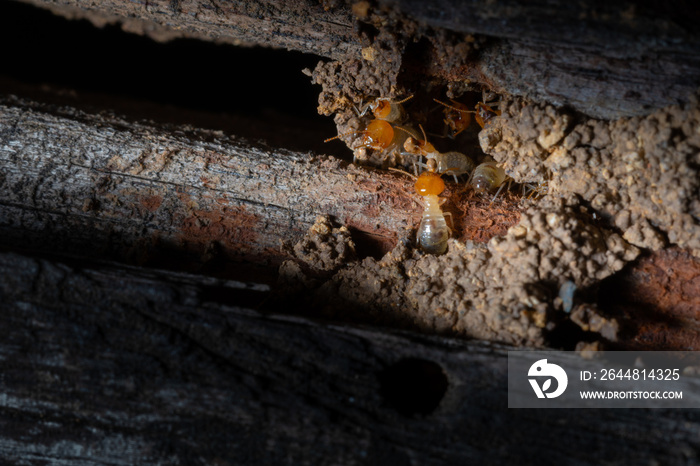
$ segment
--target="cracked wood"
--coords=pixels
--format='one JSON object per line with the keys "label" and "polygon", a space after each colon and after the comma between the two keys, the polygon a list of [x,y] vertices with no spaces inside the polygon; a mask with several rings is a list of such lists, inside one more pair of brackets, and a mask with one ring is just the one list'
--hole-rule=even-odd
{"label": "cracked wood", "polygon": [[[688,464],[700,447],[700,417],[695,410],[594,409],[507,409],[507,346],[348,326],[324,325],[296,317],[264,316],[246,308],[242,296],[252,303],[264,296],[266,288],[207,277],[100,263],[58,261],[0,252],[0,329],[4,330],[0,345],[0,430],[0,458],[9,465],[42,462],[49,464],[329,464],[542,464],[542,450],[551,464],[639,464],[657,458],[669,465]],[[425,394],[408,385],[394,386],[383,373],[415,379],[420,376],[443,372],[447,379],[446,391],[435,396],[436,407],[419,415],[401,412],[399,399],[420,405]]]}

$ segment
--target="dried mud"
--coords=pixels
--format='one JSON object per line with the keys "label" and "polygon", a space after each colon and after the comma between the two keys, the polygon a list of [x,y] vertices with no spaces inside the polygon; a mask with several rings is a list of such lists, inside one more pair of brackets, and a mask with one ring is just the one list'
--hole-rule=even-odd
{"label": "dried mud", "polygon": [[[536,201],[510,193],[497,203],[474,203],[474,192],[463,184],[448,185],[446,209],[456,218],[456,234],[446,254],[437,257],[419,252],[407,232],[393,251],[380,258],[366,258],[334,265],[331,273],[324,259],[309,261],[308,245],[319,251],[318,237],[300,242],[290,254],[297,259],[285,263],[280,270],[284,293],[301,297],[304,307],[330,318],[391,325],[530,346],[553,345],[592,348],[601,340],[633,348],[641,337],[655,341],[650,347],[691,347],[698,331],[673,332],[657,329],[652,339],[652,326],[632,325],[636,316],[611,296],[606,284],[627,279],[629,302],[634,303],[634,288],[643,286],[642,268],[654,250],[660,255],[670,246],[682,249],[692,267],[700,267],[700,106],[696,95],[685,104],[661,109],[648,115],[609,121],[591,118],[573,111],[505,95],[499,96],[501,114],[480,131],[474,124],[457,139],[440,138],[442,121],[432,99],[455,98],[473,108],[482,90],[490,90],[488,81],[474,82],[475,70],[471,67],[484,38],[446,34],[412,22],[399,23],[391,10],[374,10],[365,2],[355,11],[363,44],[362,55],[342,62],[320,63],[310,75],[314,83],[320,84],[319,113],[334,115],[340,137],[354,152],[355,162],[376,167],[410,166],[412,162],[402,150],[384,151],[365,148],[359,136],[372,116],[359,116],[356,109],[378,97],[396,100],[413,95],[406,108],[408,118],[395,124],[425,127],[439,151],[459,150],[478,162],[492,156],[515,182],[535,192]],[[641,295],[666,301],[668,293],[680,300],[681,319],[683,329],[698,328],[696,279],[670,267],[666,282],[656,282]],[[487,236],[481,233],[481,225],[489,225]],[[690,280],[692,285],[668,285]],[[338,249],[335,235],[330,250]]]}
{"label": "dried mud", "polygon": [[[571,281],[579,287],[587,287],[619,270],[638,255],[639,250],[626,242],[617,234],[595,226],[586,207],[570,207],[561,199],[551,198],[523,212],[520,223],[509,229],[505,236],[492,239],[488,244],[450,240],[448,252],[441,256],[425,254],[414,248],[409,238],[404,238],[393,251],[379,260],[369,258],[343,265],[330,279],[316,280],[293,261],[288,261],[279,269],[283,295],[302,297],[305,308],[318,310],[319,314],[329,318],[417,328],[427,332],[458,335],[506,342],[521,345],[544,345],[559,323],[567,319],[562,303],[555,299],[564,282]],[[303,260],[319,248],[315,239],[306,239],[293,248],[295,255]],[[329,230],[328,219],[320,218],[310,235],[319,229]],[[325,271],[328,260],[319,258],[317,271]],[[314,268],[315,264],[305,259],[304,266]],[[305,250],[306,244],[313,244],[312,251]]]}
{"label": "dried mud", "polygon": [[321,85],[318,110],[322,115],[334,115],[339,137],[354,151],[354,158],[362,164],[385,168],[389,166],[403,165],[408,166],[413,160],[404,160],[398,151],[387,154],[364,150],[359,142],[358,133],[365,128],[370,117],[358,117],[357,109],[377,98],[399,99],[415,95],[418,109],[411,116],[412,123],[426,125],[427,116],[427,102],[435,106],[427,94],[444,99],[446,95],[450,98],[460,95],[465,91],[481,89],[477,84],[471,84],[473,72],[469,64],[485,38],[432,28],[411,20],[395,8],[388,5],[375,6],[367,2],[356,2],[352,9],[355,19],[355,29],[364,48],[358,56],[345,59],[318,63],[314,70],[303,70],[312,79],[312,83]]}
{"label": "dried mud", "polygon": [[612,228],[622,232],[624,239],[635,245],[652,250],[658,250],[669,244],[689,249],[695,256],[700,257],[700,122],[700,105],[695,97],[689,104],[661,109],[647,116],[608,121],[580,118],[550,106],[528,104],[520,100],[511,103],[493,125],[479,136],[483,150],[502,163],[508,174],[520,182],[548,181],[551,195],[577,194]]}
{"label": "dried mud", "polygon": [[[700,172],[700,106],[695,98],[689,104],[661,109],[649,115],[612,121],[597,120],[551,106],[516,99],[503,103],[503,113],[475,137],[484,153],[496,159],[515,182],[535,187],[544,197],[536,201],[520,200],[504,211],[502,236],[482,238],[469,229],[467,218],[478,214],[478,207],[464,200],[475,194],[460,184],[445,195],[463,228],[444,256],[430,256],[415,249],[412,237],[406,237],[384,258],[349,262],[325,279],[308,278],[315,265],[306,261],[306,273],[291,260],[280,269],[286,292],[303,297],[304,306],[330,318],[396,326],[531,346],[555,345],[590,349],[590,341],[616,342],[624,347],[636,347],[639,340],[651,340],[650,348],[695,347],[697,320],[697,294],[674,294],[693,309],[692,316],[682,319],[682,332],[656,320],[654,325],[633,325],[635,312],[623,312],[598,291],[605,279],[629,276],[641,283],[643,279],[623,267],[641,255],[673,245],[688,251],[688,260],[697,266],[700,255]],[[659,285],[646,291],[649,296],[664,295],[669,287]],[[488,205],[483,209],[493,222],[498,205]],[[680,273],[670,273],[668,280],[683,282],[687,277]],[[341,126],[354,118],[336,117]],[[299,259],[303,244],[294,251]],[[490,239],[486,245],[471,241]]]}

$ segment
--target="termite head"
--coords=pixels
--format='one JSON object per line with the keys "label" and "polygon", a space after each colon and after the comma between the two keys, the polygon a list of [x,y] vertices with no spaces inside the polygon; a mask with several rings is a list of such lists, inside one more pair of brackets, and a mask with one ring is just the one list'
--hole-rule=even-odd
{"label": "termite head", "polygon": [[389,117],[391,113],[392,107],[391,103],[387,100],[379,99],[369,105],[375,118],[385,120]]}
{"label": "termite head", "polygon": [[424,130],[422,126],[419,126],[423,134],[423,140],[419,140],[412,136],[406,139],[404,143],[404,150],[409,153],[416,155],[426,156],[429,154],[435,153],[437,152],[435,148],[431,143],[427,142],[427,137]]}
{"label": "termite head", "polygon": [[394,138],[394,130],[391,124],[382,120],[372,120],[363,131],[354,131],[326,139],[324,142],[328,142],[349,135],[361,135],[360,142],[361,146],[372,149],[383,150],[390,146]]}
{"label": "termite head", "polygon": [[386,121],[375,119],[370,122],[362,133],[363,135],[361,141],[362,145],[374,149],[385,149],[389,147],[394,137],[394,130],[391,124]]}
{"label": "termite head", "polygon": [[422,196],[435,195],[441,194],[445,190],[445,185],[440,175],[432,171],[426,171],[421,174],[416,181],[414,187],[417,193]]}
{"label": "termite head", "polygon": [[475,119],[478,124],[483,128],[490,123],[495,116],[500,116],[501,112],[490,107],[482,102],[476,103],[476,112]]}
{"label": "termite head", "polygon": [[369,105],[370,108],[375,118],[391,122],[399,122],[405,118],[405,113],[401,104],[411,99],[414,96],[412,95],[402,100],[394,101],[387,98],[379,98]]}
{"label": "termite head", "polygon": [[419,155],[420,153],[419,141],[413,137],[408,137],[404,143],[404,150],[409,153]]}
{"label": "termite head", "polygon": [[469,110],[467,106],[451,99],[451,104],[443,102],[437,99],[432,99],[436,102],[444,106],[445,108],[444,113],[445,115],[444,122],[451,131],[453,137],[465,130],[469,125],[471,121],[471,114],[476,112],[473,110]]}

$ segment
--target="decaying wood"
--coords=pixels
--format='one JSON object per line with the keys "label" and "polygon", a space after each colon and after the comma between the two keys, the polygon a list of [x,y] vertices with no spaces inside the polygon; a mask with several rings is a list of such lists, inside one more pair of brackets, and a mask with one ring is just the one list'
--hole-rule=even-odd
{"label": "decaying wood", "polygon": [[211,0],[149,0],[144,2],[98,1],[88,3],[70,0],[29,0],[27,2],[73,19],[82,18],[87,19],[99,26],[110,24],[120,24],[126,31],[147,35],[156,40],[163,41],[184,37],[191,37],[243,46],[257,45],[279,47],[336,58],[359,53],[361,48],[359,41],[352,33],[352,18],[347,8],[324,8],[323,3],[310,0],[227,2]]}
{"label": "decaying wood", "polygon": [[696,26],[700,16],[696,7],[678,3],[637,5],[598,1],[554,3],[546,1],[506,1],[466,3],[456,0],[440,0],[432,3],[413,0],[385,0],[390,4],[395,3],[409,16],[437,28],[505,39],[485,48],[481,57],[479,70],[494,89],[561,106],[570,106],[590,116],[609,119],[650,113],[653,109],[688,101],[700,85],[700,38]]}
{"label": "decaying wood", "polygon": [[[230,261],[248,260],[275,267],[286,257],[281,248],[283,240],[294,244],[322,214],[348,227],[358,246],[360,255],[381,254],[391,249],[400,235],[407,234],[416,227],[422,209],[408,177],[386,171],[357,167],[334,158],[294,152],[255,145],[212,131],[164,128],[124,120],[107,114],[91,115],[66,107],[58,108],[9,99],[0,109],[0,232],[7,247],[41,251],[53,251],[189,270],[200,268],[226,274],[220,267],[237,268]],[[493,223],[465,226],[464,231],[483,242],[495,234],[503,234],[507,226]],[[454,218],[477,223],[484,219],[467,217],[462,213]],[[517,212],[517,202],[506,204],[507,213]]]}
{"label": "decaying wood", "polygon": [[311,226],[318,215],[331,215],[362,239],[384,250],[396,240],[397,233],[413,226],[417,208],[406,179],[387,172],[350,167],[338,160],[251,145],[216,132],[172,132],[103,115],[90,115],[64,109],[63,117],[21,106],[3,106],[0,112],[0,214],[3,240],[14,247],[72,253],[96,257],[108,257],[142,264],[199,260],[217,262],[254,257],[256,262],[276,265],[283,256],[280,247],[283,240],[294,242]]}
{"label": "decaying wood", "polygon": [[[467,81],[485,83],[500,92],[571,107],[591,116],[605,118],[645,114],[654,109],[688,100],[700,85],[700,38],[695,27],[699,18],[694,6],[688,2],[638,5],[612,3],[593,0],[555,4],[546,1],[524,2],[499,1],[469,3],[453,0],[426,2],[411,0],[383,0],[379,8],[369,7],[367,21],[376,13],[387,24],[401,24],[404,18],[425,26],[421,33],[430,39],[433,48],[423,65],[414,70],[416,57],[407,57],[400,46],[395,60],[413,62],[411,71],[456,82]],[[114,0],[101,0],[88,3],[75,0],[23,0],[70,17],[86,17],[97,24],[120,23],[126,29],[162,40],[183,36],[241,44],[254,44],[288,48],[340,60],[360,59],[362,47],[370,45],[371,40],[363,39],[353,29],[356,20],[349,5],[342,2],[224,2],[152,0],[145,2],[125,2]],[[465,40],[464,34],[490,38],[467,62],[450,58],[449,50]],[[436,39],[440,31],[449,31],[448,38]],[[402,30],[389,31],[401,36]],[[442,64],[435,68],[432,61]]]}
{"label": "decaying wood", "polygon": [[[700,447],[700,416],[693,410],[508,410],[507,405],[507,346],[316,323],[300,318],[262,315],[227,303],[259,299],[265,288],[199,276],[97,263],[70,263],[15,254],[0,253],[0,326],[4,338],[0,339],[0,430],[0,457],[7,464],[315,464],[643,464],[655,459],[668,465],[693,463]],[[418,385],[428,377],[437,387],[420,389]]]}

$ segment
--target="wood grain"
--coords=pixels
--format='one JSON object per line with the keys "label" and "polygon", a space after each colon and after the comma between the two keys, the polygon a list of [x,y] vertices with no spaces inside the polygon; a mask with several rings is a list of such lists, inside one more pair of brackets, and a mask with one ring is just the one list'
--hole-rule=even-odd
{"label": "wood grain", "polygon": [[[71,254],[181,270],[198,271],[231,278],[248,272],[239,269],[242,262],[267,267],[270,280],[274,280],[277,266],[288,257],[281,247],[283,241],[294,245],[321,214],[349,228],[361,258],[370,255],[379,257],[393,248],[399,236],[412,236],[423,210],[409,177],[389,171],[356,166],[330,156],[279,149],[214,131],[130,121],[110,113],[90,114],[65,106],[43,105],[27,100],[10,98],[0,101],[0,237],[7,248]],[[519,215],[518,196],[503,201],[502,210],[484,209],[485,202],[463,184],[451,186],[453,201],[460,204],[455,213],[456,235],[483,242],[505,231]],[[511,223],[489,221],[489,214],[500,218],[505,214]]]}
{"label": "wood grain", "polygon": [[[596,0],[555,4],[544,0],[529,2],[509,0],[464,3],[456,0],[425,2],[413,0],[382,0],[376,8],[370,8],[366,23],[358,23],[349,6],[342,2],[315,2],[308,0],[288,2],[213,2],[190,0],[150,0],[146,2],[126,2],[115,0],[98,0],[87,3],[76,0],[22,0],[68,17],[89,19],[98,25],[118,23],[126,30],[164,40],[180,37],[195,37],[210,41],[284,48],[341,60],[360,60],[362,48],[371,45],[371,35],[362,39],[358,31],[383,23],[402,45],[428,38],[431,49],[425,56],[409,56],[412,48],[398,45],[392,61],[411,63],[410,72],[453,82],[475,82],[484,84],[499,92],[570,107],[590,116],[607,119],[647,114],[657,108],[688,101],[700,85],[700,35],[695,27],[700,17],[693,2],[647,2],[613,3]],[[487,39],[478,52],[463,60],[452,56],[451,50],[467,40],[470,34]],[[400,29],[407,19],[421,26],[408,34]]]}
{"label": "wood grain", "polygon": [[0,107],[0,233],[6,246],[110,258],[138,264],[156,263],[161,265],[219,263],[249,259],[275,267],[285,256],[280,249],[281,241],[295,242],[307,231],[318,215],[328,215],[350,228],[358,240],[381,250],[390,249],[400,231],[411,228],[420,209],[410,192],[410,180],[392,173],[350,166],[336,159],[254,145],[214,131],[172,131],[103,115],[90,115],[64,107],[62,116],[48,113],[27,104]]}
{"label": "wood grain", "polygon": [[700,418],[693,410],[508,410],[507,405],[507,346],[319,323],[299,318],[259,314],[245,307],[265,295],[265,287],[186,274],[126,267],[108,263],[70,262],[4,253],[0,254],[0,328],[3,334],[0,344],[0,459],[12,464],[349,464],[578,464],[640,464],[654,459],[669,465],[692,463],[699,448]]}

